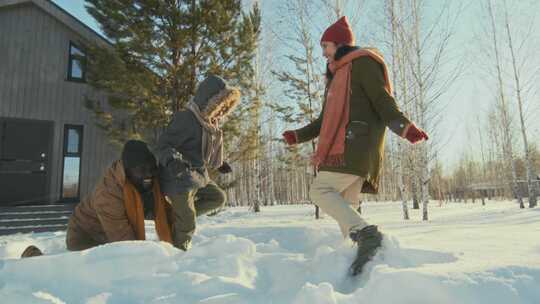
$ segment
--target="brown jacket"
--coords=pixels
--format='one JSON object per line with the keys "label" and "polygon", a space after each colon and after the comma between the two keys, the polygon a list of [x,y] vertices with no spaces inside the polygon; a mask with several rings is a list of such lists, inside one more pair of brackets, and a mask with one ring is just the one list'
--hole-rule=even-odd
{"label": "brown jacket", "polygon": [[[70,225],[73,225],[76,230],[82,230],[90,237],[100,244],[119,241],[144,239],[144,220],[142,214],[137,214],[136,210],[142,210],[142,206],[139,208],[132,208],[128,211],[125,204],[143,204],[132,197],[126,198],[125,186],[126,182],[126,178],[124,168],[120,160],[113,163],[96,186],[92,194],[91,194],[78,204],[70,220]],[[172,222],[172,218],[162,220],[167,227]],[[167,218],[171,216],[171,212],[166,207],[165,213]],[[163,202],[159,203],[155,202],[156,208],[158,205],[163,206]],[[169,235],[165,240],[170,242],[170,230]],[[127,198],[130,202],[124,202]],[[162,210],[159,214],[164,214]]]}

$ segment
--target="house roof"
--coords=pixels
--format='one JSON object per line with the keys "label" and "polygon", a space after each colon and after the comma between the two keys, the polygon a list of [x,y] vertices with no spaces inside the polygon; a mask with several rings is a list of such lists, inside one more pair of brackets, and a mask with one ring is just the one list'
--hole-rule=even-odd
{"label": "house roof", "polygon": [[104,43],[108,45],[111,45],[110,41],[75,17],[71,14],[50,0],[0,0],[0,9],[25,4],[33,4],[47,13],[89,41],[94,41],[98,43]]}

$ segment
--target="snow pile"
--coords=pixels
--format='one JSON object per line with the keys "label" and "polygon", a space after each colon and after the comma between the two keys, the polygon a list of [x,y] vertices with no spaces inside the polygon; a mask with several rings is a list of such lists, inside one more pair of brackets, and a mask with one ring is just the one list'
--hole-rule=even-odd
{"label": "snow pile", "polygon": [[[464,303],[540,303],[540,245],[538,241],[540,209],[519,211],[513,203],[490,203],[484,207],[479,204],[451,204],[440,207],[432,206],[430,222],[400,220],[400,203],[374,203],[363,206],[368,222],[378,224],[386,235],[384,247],[358,278],[350,278],[346,273],[356,251],[351,243],[342,239],[335,223],[331,219],[313,220],[313,206],[285,206],[267,207],[258,215],[241,208],[232,208],[216,216],[201,218],[192,250],[184,253],[167,244],[152,241],[114,243],[81,252],[65,252],[64,233],[48,233],[0,237],[0,297],[2,303],[264,303],[316,304],[321,303]],[[46,256],[27,259],[17,259],[28,244],[34,244],[46,251]],[[420,219],[419,211],[412,210],[411,215]],[[149,239],[155,239],[155,233],[149,233]],[[146,222],[150,231],[152,222]]]}

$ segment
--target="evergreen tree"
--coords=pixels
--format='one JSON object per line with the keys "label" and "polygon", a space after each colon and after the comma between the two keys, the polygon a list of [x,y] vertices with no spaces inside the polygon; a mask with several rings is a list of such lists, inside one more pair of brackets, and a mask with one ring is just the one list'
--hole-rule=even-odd
{"label": "evergreen tree", "polygon": [[[88,99],[87,106],[94,110],[100,125],[106,130],[113,141],[122,142],[128,138],[137,137],[147,139],[152,145],[157,140],[161,128],[166,125],[172,114],[183,107],[194,94],[198,82],[210,74],[217,74],[243,90],[251,86],[253,70],[252,64],[260,31],[260,10],[256,4],[250,12],[242,12],[241,0],[85,0],[88,12],[96,19],[111,45],[107,47],[96,45],[88,46],[89,54],[89,83],[107,93],[108,103],[104,104]],[[224,127],[225,131],[236,135],[240,134],[242,117],[249,114],[247,107],[248,100],[244,98],[239,110],[232,115]]]}

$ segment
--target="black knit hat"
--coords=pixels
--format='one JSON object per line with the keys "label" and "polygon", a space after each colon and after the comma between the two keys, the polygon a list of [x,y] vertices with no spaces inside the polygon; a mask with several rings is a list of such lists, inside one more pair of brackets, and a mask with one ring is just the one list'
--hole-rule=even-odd
{"label": "black knit hat", "polygon": [[122,159],[123,165],[125,169],[132,168],[146,164],[156,164],[156,158],[148,148],[147,144],[145,142],[137,140],[130,140],[124,144],[122,155]]}

